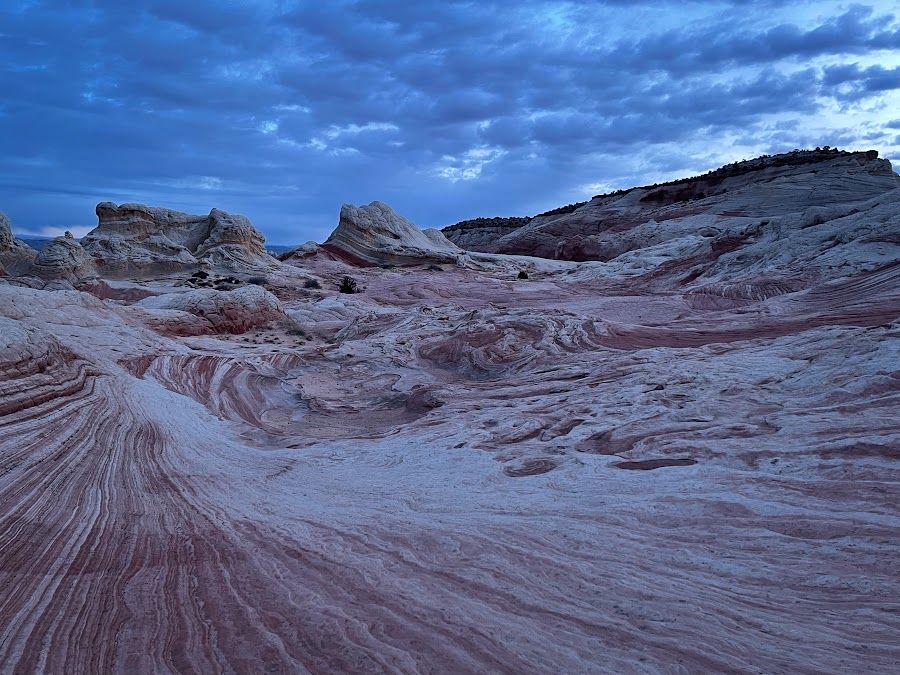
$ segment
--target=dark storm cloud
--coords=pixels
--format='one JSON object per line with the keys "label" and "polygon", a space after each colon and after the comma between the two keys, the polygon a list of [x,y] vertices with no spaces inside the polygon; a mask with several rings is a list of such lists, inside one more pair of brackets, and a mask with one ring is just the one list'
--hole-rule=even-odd
{"label": "dark storm cloud", "polygon": [[872,7],[772,1],[753,3],[757,13],[741,2],[493,2],[368,0],[325,2],[266,0],[252,2],[197,0],[48,0],[15,3],[0,9],[0,204],[19,229],[90,222],[93,203],[105,199],[146,201],[197,212],[214,206],[246,213],[277,242],[327,237],[342,201],[386,200],[422,226],[442,225],[467,216],[533,212],[584,197],[584,185],[645,181],[667,171],[694,170],[737,158],[728,146],[734,142],[766,151],[804,143],[835,144],[832,138],[868,140],[872,132],[836,128],[828,138],[808,137],[808,124],[790,126],[790,120],[820,118],[830,105],[870,104],[900,87],[900,68],[867,57],[900,49],[897,19]]}
{"label": "dark storm cloud", "polygon": [[854,5],[844,12],[807,31],[791,23],[784,23],[756,32],[748,32],[735,23],[730,12],[713,22],[694,28],[677,28],[645,38],[632,45],[620,45],[609,55],[616,64],[639,72],[651,67],[672,72],[709,72],[727,65],[768,63],[786,58],[805,59],[817,56],[840,54],[863,54],[875,49],[900,49],[900,32],[891,15],[875,15],[871,7]]}

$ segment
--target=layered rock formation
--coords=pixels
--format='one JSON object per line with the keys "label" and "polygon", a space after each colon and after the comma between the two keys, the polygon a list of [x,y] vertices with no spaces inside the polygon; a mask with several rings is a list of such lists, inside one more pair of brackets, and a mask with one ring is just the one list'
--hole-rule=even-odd
{"label": "layered rock formation", "polygon": [[278,263],[266,252],[263,235],[255,229],[247,218],[214,209],[206,216],[185,214],[175,211],[136,204],[123,204],[119,206],[109,201],[97,205],[98,226],[82,239],[81,245],[94,259],[97,267],[103,276],[117,276],[142,275],[194,268],[201,264],[224,267],[233,270],[250,271],[275,268]]}
{"label": "layered rock formation", "polygon": [[477,218],[458,222],[441,230],[446,238],[464,250],[475,251],[489,251],[495,242],[505,236],[527,225],[533,219],[529,217],[494,217],[492,218]]}
{"label": "layered rock formation", "polygon": [[253,327],[273,321],[288,319],[278,298],[259,286],[250,285],[228,291],[203,289],[153,296],[141,300],[128,309],[139,314],[149,326],[164,333],[176,335],[200,335],[218,333],[243,333]]}
{"label": "layered rock formation", "polygon": [[431,262],[455,263],[461,260],[466,253],[449,241],[440,231],[433,229],[423,231],[382,202],[375,201],[368,205],[358,207],[346,204],[341,207],[339,224],[322,247],[330,252],[341,254],[347,259],[358,263],[374,265],[414,265]]}
{"label": "layered rock formation", "polygon": [[[858,250],[868,245],[896,246],[897,221],[889,213],[900,199],[900,181],[887,160],[877,158],[877,152],[806,151],[761,158],[724,167],[704,176],[599,196],[582,205],[540,216],[495,238],[490,235],[516,223],[490,223],[478,228],[466,223],[445,228],[444,233],[461,247],[481,251],[527,255],[564,260],[609,262],[612,273],[633,274],[652,270],[672,261],[695,261],[686,271],[694,277],[744,273],[754,266],[778,268],[785,273],[813,273],[835,264],[855,265],[869,259],[869,253]],[[830,249],[841,245],[841,255]]]}
{"label": "layered rock formation", "polygon": [[64,236],[58,237],[47,243],[37,255],[28,271],[29,274],[48,280],[59,279],[71,282],[76,282],[97,276],[97,270],[92,259],[70,232],[66,232]]}
{"label": "layered rock formation", "polygon": [[0,316],[0,418],[40,405],[54,398],[69,396],[83,389],[89,369],[86,362],[81,360],[60,344],[52,334],[23,322]]}
{"label": "layered rock formation", "polygon": [[30,266],[37,253],[23,242],[12,236],[11,224],[8,218],[4,213],[0,212],[0,276],[14,276],[25,272]]}

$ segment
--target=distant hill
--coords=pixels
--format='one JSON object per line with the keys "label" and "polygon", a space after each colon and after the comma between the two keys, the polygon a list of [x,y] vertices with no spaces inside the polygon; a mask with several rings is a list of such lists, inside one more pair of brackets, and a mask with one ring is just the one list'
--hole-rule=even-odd
{"label": "distant hill", "polygon": [[482,218],[459,222],[442,230],[445,236],[461,248],[472,251],[525,255],[573,261],[609,261],[629,252],[660,244],[670,239],[697,236],[714,225],[718,232],[748,225],[751,218],[769,220],[791,214],[799,219],[807,211],[868,200],[900,187],[897,176],[887,160],[879,159],[877,151],[851,152],[825,147],[760,157],[730,164],[701,175],[597,195],[590,200],[560,207],[532,217]]}
{"label": "distant hill", "polygon": [[21,241],[27,244],[31,248],[39,251],[43,249],[45,245],[53,239],[52,237],[44,237],[24,236],[22,237],[16,237]]}

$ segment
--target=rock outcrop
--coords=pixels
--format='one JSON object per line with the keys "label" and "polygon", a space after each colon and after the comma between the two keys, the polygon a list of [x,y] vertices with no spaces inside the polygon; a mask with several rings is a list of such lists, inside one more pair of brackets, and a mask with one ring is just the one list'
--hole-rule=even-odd
{"label": "rock outcrop", "polygon": [[[869,260],[869,253],[859,256],[853,251],[866,243],[880,242],[888,258],[900,255],[895,212],[900,204],[900,180],[886,159],[879,159],[876,151],[854,153],[827,150],[794,152],[737,163],[697,177],[595,197],[586,203],[548,212],[500,235],[513,222],[486,220],[478,228],[469,221],[443,229],[451,240],[474,251],[527,255],[561,260],[610,262],[610,273],[636,274],[679,263],[698,275],[710,264],[719,263],[719,272],[742,272],[754,258],[769,270],[780,259],[792,274],[837,264],[855,265],[854,260]],[[840,244],[843,257],[830,249]],[[865,213],[872,208],[878,211],[877,218]]]}
{"label": "rock outcrop", "polygon": [[286,261],[292,259],[301,259],[316,255],[321,250],[318,243],[314,241],[309,241],[295,248],[280,254],[276,257],[281,261]]}
{"label": "rock outcrop", "polygon": [[58,237],[49,242],[36,256],[28,273],[46,280],[60,279],[73,283],[97,276],[97,271],[92,259],[70,232],[66,232],[64,236]]}
{"label": "rock outcrop", "polygon": [[99,225],[82,240],[82,246],[93,258],[100,273],[105,276],[128,276],[161,273],[192,268],[200,265],[221,267],[238,271],[252,271],[275,268],[279,263],[266,252],[263,235],[243,216],[230,214],[215,208],[206,216],[185,214],[180,212],[137,204],[117,204],[105,202],[97,206]]}
{"label": "rock outcrop", "polygon": [[15,276],[28,270],[37,253],[26,244],[13,236],[9,219],[4,213],[0,212],[0,276]]}
{"label": "rock outcrop", "polygon": [[86,364],[59,343],[52,334],[24,322],[0,316],[0,418],[80,391],[84,387],[87,371]]}
{"label": "rock outcrop", "polygon": [[360,264],[375,265],[414,265],[431,262],[456,263],[466,254],[437,230],[431,229],[423,231],[382,202],[375,201],[365,206],[342,205],[338,226],[322,246],[326,250]]}
{"label": "rock outcrop", "polygon": [[529,217],[495,217],[491,218],[477,218],[458,222],[441,230],[448,240],[464,250],[480,251],[485,250],[502,237],[527,225],[533,219]]}
{"label": "rock outcrop", "polygon": [[242,333],[258,325],[277,320],[288,320],[282,304],[276,297],[261,287],[252,285],[229,291],[200,289],[179,293],[172,293],[145,298],[131,306],[128,310],[139,315],[145,324],[163,333],[175,335],[194,335],[230,333]]}

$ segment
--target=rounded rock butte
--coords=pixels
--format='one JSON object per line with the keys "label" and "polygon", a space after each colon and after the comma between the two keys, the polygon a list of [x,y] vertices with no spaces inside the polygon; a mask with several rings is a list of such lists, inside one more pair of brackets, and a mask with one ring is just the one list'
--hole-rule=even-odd
{"label": "rounded rock butte", "polygon": [[422,230],[382,202],[376,201],[364,206],[345,204],[341,207],[339,225],[321,247],[352,262],[374,265],[417,265],[430,262],[455,263],[465,256],[465,252],[448,240],[440,231],[433,229]]}
{"label": "rounded rock butte", "polygon": [[195,269],[202,265],[249,271],[272,269],[278,265],[266,252],[263,235],[245,217],[214,209],[206,216],[185,214],[180,212],[137,204],[117,204],[105,202],[97,205],[98,226],[82,239],[81,245],[92,257],[104,276],[123,277]]}

